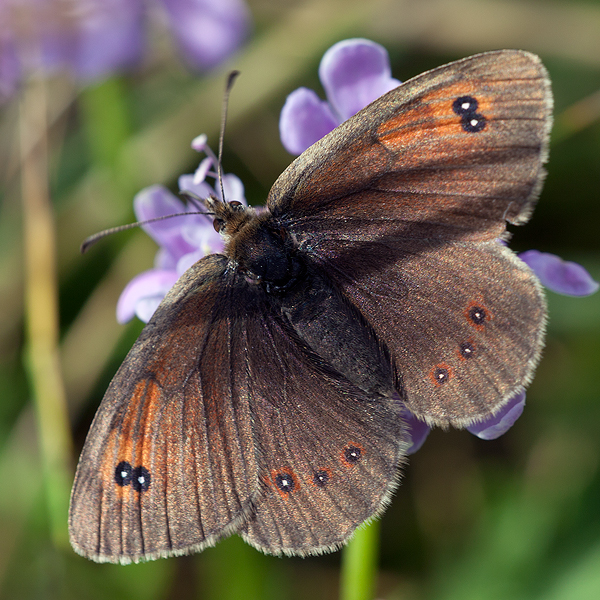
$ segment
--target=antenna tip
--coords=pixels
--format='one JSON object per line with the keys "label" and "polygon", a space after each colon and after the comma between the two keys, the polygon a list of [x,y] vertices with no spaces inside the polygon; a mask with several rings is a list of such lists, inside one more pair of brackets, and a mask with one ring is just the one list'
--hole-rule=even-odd
{"label": "antenna tip", "polygon": [[232,87],[234,83],[236,78],[240,75],[240,71],[236,70],[234,70],[229,73],[227,80],[226,89],[228,92]]}

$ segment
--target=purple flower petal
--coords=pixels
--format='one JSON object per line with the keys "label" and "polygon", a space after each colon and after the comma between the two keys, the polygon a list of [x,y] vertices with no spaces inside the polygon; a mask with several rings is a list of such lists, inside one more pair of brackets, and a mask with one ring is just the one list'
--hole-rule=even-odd
{"label": "purple flower petal", "polygon": [[319,76],[329,101],[343,122],[379,97],[399,85],[399,81],[391,77],[391,69],[388,54],[384,47],[366,39],[349,39],[338,43],[331,47],[323,56],[319,69]]}
{"label": "purple flower petal", "polygon": [[557,293],[572,296],[585,296],[595,293],[598,289],[600,284],[591,277],[584,267],[574,262],[565,261],[556,255],[535,250],[529,250],[519,254],[519,258],[525,262],[535,273],[545,287]]}
{"label": "purple flower petal", "polygon": [[514,396],[505,406],[503,406],[497,414],[479,423],[474,424],[465,428],[471,433],[484,440],[492,440],[499,437],[508,431],[522,414],[525,404],[525,393],[524,391]]}
{"label": "purple flower petal", "polygon": [[[202,176],[206,177],[207,174],[205,161],[210,159],[204,159],[193,176],[188,174],[179,177],[178,184],[181,191],[189,191],[204,199],[214,195],[221,200],[221,191],[218,185],[218,181],[215,181],[215,189],[205,180],[198,181]],[[223,184],[226,200],[229,201],[236,200],[247,206],[247,201],[245,197],[245,189],[241,180],[234,174],[223,174]],[[198,209],[195,206],[194,210]]]}
{"label": "purple flower petal", "polygon": [[[181,237],[194,249],[193,252],[200,251],[202,256],[214,253],[222,252],[224,248],[224,241],[218,232],[215,231],[212,220],[208,217],[204,217],[201,223],[196,223],[190,226],[186,226],[181,229]],[[185,256],[189,256],[188,252],[186,254],[178,258],[177,265]],[[178,272],[183,273],[177,266]]]}
{"label": "purple flower petal", "polygon": [[[182,236],[182,229],[200,223],[202,218],[198,215],[175,217],[143,225],[142,227],[156,242],[173,256],[176,260],[195,249]],[[183,202],[164,187],[159,185],[155,185],[144,189],[137,194],[134,199],[134,210],[137,218],[141,221],[174,214],[188,212],[187,208]]]}
{"label": "purple flower petal", "polygon": [[144,4],[141,0],[98,0],[84,3],[80,0],[78,4],[84,4],[80,8],[81,19],[77,36],[75,52],[71,55],[70,60],[77,75],[85,80],[98,79],[123,68],[130,68],[141,61],[144,44],[143,26]]}
{"label": "purple flower petal", "polygon": [[198,69],[212,68],[230,56],[240,45],[246,36],[249,28],[250,18],[246,4],[241,0],[161,0],[168,15],[172,31],[184,55],[191,65]]}
{"label": "purple flower petal", "polygon": [[[144,6],[143,0],[80,0],[72,2],[62,2],[58,0],[4,0],[0,5],[0,23],[6,23],[6,29],[0,33],[5,43],[11,37],[12,52],[18,55],[21,71],[26,72],[41,68],[48,74],[61,69],[69,69],[77,77],[87,81],[101,78],[123,67],[131,66],[140,61],[143,44],[142,30]],[[5,54],[5,47],[0,51]]]}
{"label": "purple flower petal", "polygon": [[[226,201],[238,201],[247,206],[247,202],[245,196],[245,189],[243,184],[239,177],[230,173],[223,175],[223,185]],[[220,190],[217,190],[219,199],[221,197]]]}
{"label": "purple flower petal", "polygon": [[159,248],[156,254],[154,262],[154,268],[158,270],[166,270],[175,271],[178,260],[178,258],[173,256],[171,253],[164,248]]}
{"label": "purple flower petal", "polygon": [[120,295],[117,305],[117,320],[121,325],[127,322],[137,315],[143,322],[148,322],[165,295],[177,281],[178,277],[177,273],[173,271],[164,271],[152,269],[138,275],[131,280]]}
{"label": "purple flower petal", "polygon": [[204,151],[207,146],[207,138],[206,134],[200,134],[193,139],[191,143],[191,147],[195,150],[199,152]]}
{"label": "purple flower petal", "polygon": [[328,103],[320,99],[314,91],[306,88],[299,88],[288,96],[281,112],[279,124],[281,141],[286,150],[292,154],[298,155],[335,128],[340,123],[334,115]]}
{"label": "purple flower petal", "polygon": [[[178,179],[178,184],[180,191],[189,191],[204,199],[207,198],[215,193],[214,189],[205,180],[198,183],[194,183],[195,176],[191,174],[180,175]],[[199,209],[196,206],[194,210]]]}
{"label": "purple flower petal", "polygon": [[411,444],[405,454],[410,455],[416,453],[421,448],[429,434],[430,428],[426,423],[416,418],[408,409],[404,408],[402,411],[402,417],[407,427],[409,435],[411,439]]}
{"label": "purple flower petal", "polygon": [[[204,182],[213,164],[213,159],[210,155],[201,161],[198,167],[194,173],[192,181],[195,186],[203,182]],[[204,195],[200,197],[205,197]]]}

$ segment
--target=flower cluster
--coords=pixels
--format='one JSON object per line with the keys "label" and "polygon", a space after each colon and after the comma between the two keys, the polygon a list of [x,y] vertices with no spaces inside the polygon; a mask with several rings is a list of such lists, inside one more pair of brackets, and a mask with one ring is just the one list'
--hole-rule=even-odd
{"label": "flower cluster", "polygon": [[68,71],[78,80],[86,82],[100,79],[117,71],[138,65],[142,59],[145,39],[144,30],[150,8],[159,10],[187,62],[195,69],[205,69],[215,66],[231,55],[245,38],[249,25],[249,13],[243,0],[158,0],[154,3],[144,0],[1,0],[0,5],[0,101],[12,95],[25,75],[37,71],[49,74],[59,71]]}
{"label": "flower cluster", "polygon": [[[384,48],[369,40],[353,39],[337,43],[325,53],[318,71],[328,101],[322,101],[312,89],[300,88],[289,95],[280,115],[280,134],[283,145],[291,154],[300,154],[316,141],[378,97],[401,83],[392,77],[388,55]],[[144,229],[160,244],[155,269],[137,276],[125,289],[118,303],[117,315],[120,322],[125,322],[135,315],[147,322],[161,299],[181,274],[203,255],[223,249],[222,243],[205,216],[192,215],[145,225]],[[574,296],[583,296],[596,292],[599,284],[592,279],[585,269],[576,263],[566,262],[552,254],[530,250],[519,255],[537,275],[544,286],[558,293]],[[140,192],[133,203],[139,220],[191,210],[161,186],[154,186]],[[522,414],[525,404],[525,393],[521,392],[513,397],[497,414],[483,422],[467,427],[468,431],[483,439],[494,439],[505,433]],[[201,163],[194,176],[184,175],[179,180],[180,189],[192,191],[203,198],[214,192],[220,198],[220,190],[214,190],[206,181],[207,177],[215,178],[217,174],[209,169],[215,165],[215,158],[207,147],[205,138],[201,135],[193,146],[209,155]],[[429,432],[429,427],[405,410],[405,418],[413,439],[409,454],[419,450]],[[242,182],[233,175],[227,175],[224,182],[227,198],[244,202]]]}
{"label": "flower cluster", "polygon": [[[185,203],[162,185],[154,185],[140,191],[134,198],[134,213],[140,222],[185,212],[189,214],[143,224],[142,229],[159,244],[154,268],[137,275],[124,289],[117,304],[117,321],[124,324],[135,316],[147,323],[164,296],[186,270],[205,255],[222,251],[224,246],[222,239],[214,229],[212,219],[197,212],[198,208]],[[194,174],[182,175],[178,181],[180,192],[191,192],[202,199],[212,195],[222,199],[220,186],[216,184],[218,176],[213,169],[218,160],[206,144],[206,136],[197,137],[191,144],[194,149],[207,154]],[[240,179],[232,174],[224,174],[223,185],[226,198],[247,204],[244,195],[244,187]],[[214,183],[208,183],[210,178]]]}

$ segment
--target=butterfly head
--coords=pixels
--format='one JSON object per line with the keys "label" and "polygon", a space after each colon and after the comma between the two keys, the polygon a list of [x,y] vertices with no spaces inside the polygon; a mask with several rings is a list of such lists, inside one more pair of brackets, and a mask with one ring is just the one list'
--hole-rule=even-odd
{"label": "butterfly head", "polygon": [[252,221],[256,218],[256,213],[254,208],[246,206],[238,201],[234,201],[224,202],[214,196],[201,200],[213,218],[213,228],[223,237],[226,244],[228,243]]}

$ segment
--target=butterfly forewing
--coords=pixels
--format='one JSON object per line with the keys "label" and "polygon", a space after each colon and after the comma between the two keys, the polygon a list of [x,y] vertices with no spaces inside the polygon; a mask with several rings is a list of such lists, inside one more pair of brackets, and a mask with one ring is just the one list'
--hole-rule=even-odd
{"label": "butterfly forewing", "polygon": [[228,291],[224,275],[226,259],[215,255],[202,260],[178,282],[144,330],[113,380],[96,416],[81,456],[71,500],[70,529],[72,543],[80,553],[100,561],[127,562],[202,549],[234,529],[251,509],[251,501],[258,492],[256,448],[247,393],[247,374],[236,367],[230,351],[231,333],[236,317],[234,311],[224,309]]}
{"label": "butterfly forewing", "polygon": [[351,232],[368,240],[383,234],[432,239],[495,239],[505,230],[505,221],[522,222],[528,218],[544,174],[542,164],[546,159],[552,103],[546,71],[536,56],[520,51],[502,51],[477,55],[433,70],[408,81],[377,100],[315,144],[292,163],[273,186],[268,201],[270,209],[302,239],[327,234],[331,231]]}

